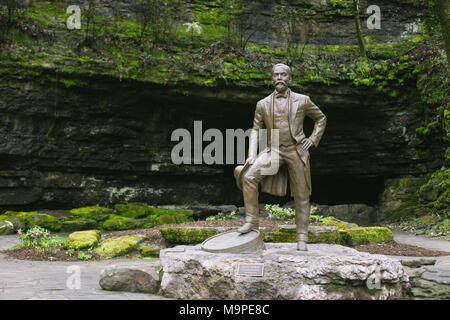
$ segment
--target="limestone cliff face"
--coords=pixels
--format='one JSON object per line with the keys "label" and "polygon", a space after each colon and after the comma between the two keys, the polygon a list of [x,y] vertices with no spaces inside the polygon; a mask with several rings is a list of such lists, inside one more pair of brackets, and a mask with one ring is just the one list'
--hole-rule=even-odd
{"label": "limestone cliff face", "polygon": [[[356,45],[355,26],[352,9],[353,2],[342,0],[301,0],[279,1],[257,1],[256,9],[245,13],[242,19],[250,19],[255,28],[262,25],[267,27],[257,29],[252,40],[260,44],[277,45],[282,45],[282,40],[285,35],[281,32],[283,24],[273,20],[271,14],[278,4],[286,4],[295,10],[298,20],[293,31],[299,34],[306,33],[304,37],[311,44],[348,45]],[[420,24],[427,15],[426,11],[427,3],[422,0],[410,0],[406,1],[396,0],[384,0],[372,1],[360,0],[363,34],[372,37],[373,41],[381,43],[393,42],[420,34]],[[381,18],[381,29],[368,29],[366,20],[374,12],[366,13],[367,8],[372,5],[376,5],[380,8]],[[253,31],[251,27],[249,33]]]}
{"label": "limestone cliff face", "polygon": [[[353,17],[353,0],[248,0],[240,18],[242,32],[246,35],[251,35],[251,41],[260,44],[264,44],[272,46],[281,46],[288,30],[297,34],[297,38],[302,44],[306,39],[309,44],[350,45],[357,45],[357,40],[355,34],[355,23]],[[428,0],[360,0],[363,34],[372,38],[372,42],[383,43],[392,43],[406,38],[410,38],[421,34],[420,25],[427,16]],[[114,1],[110,0],[103,0],[104,12],[112,15],[112,11],[116,10],[127,16],[132,16],[136,13],[130,0]],[[199,17],[195,6],[200,4],[211,11],[219,5],[220,1],[187,0],[189,17]],[[366,20],[374,11],[366,12],[367,8],[372,5],[380,7],[381,21],[381,29],[368,29]],[[284,20],[274,19],[273,14],[280,5],[290,8],[286,10],[288,18]],[[295,19],[294,28],[283,28],[290,18]],[[82,5],[84,1],[76,0],[71,2]]]}
{"label": "limestone cliff face", "polygon": [[[171,133],[178,128],[187,128],[193,134],[193,120],[203,120],[203,132],[209,128],[219,128],[225,136],[225,129],[251,128],[256,101],[271,92],[270,88],[248,89],[228,87],[210,88],[190,88],[190,96],[173,93],[173,88],[122,82],[106,78],[72,79],[76,82],[87,82],[85,87],[68,87],[38,78],[9,75],[0,81],[0,152],[1,156],[0,187],[0,207],[17,209],[21,207],[65,208],[98,203],[106,205],[119,202],[142,201],[157,204],[200,202],[218,204],[238,202],[241,197],[233,178],[234,165],[173,165],[170,157],[171,149],[176,143],[171,141]],[[311,150],[313,189],[313,200],[323,203],[362,202],[373,203],[381,190],[385,178],[427,172],[426,156],[422,157],[413,146],[412,133],[420,122],[420,117],[411,105],[419,100],[414,89],[408,87],[396,98],[381,95],[374,89],[352,87],[344,84],[331,86],[311,84],[301,93],[308,94],[327,116],[328,126],[319,148]],[[312,121],[306,121],[306,133],[310,133],[313,125]]]}
{"label": "limestone cliff face", "polygon": [[[119,202],[144,201],[153,205],[162,204],[210,203],[214,204],[237,203],[242,197],[233,178],[234,165],[173,165],[170,154],[172,149],[171,133],[178,128],[186,128],[193,134],[194,120],[203,121],[203,130],[216,127],[224,134],[226,129],[248,129],[252,123],[256,102],[270,93],[272,89],[260,80],[247,87],[224,82],[214,87],[196,86],[186,87],[166,86],[102,76],[93,71],[89,77],[54,73],[50,66],[38,72],[0,65],[0,209],[54,209],[96,204],[107,205]],[[433,166],[427,153],[419,149],[414,134],[422,119],[420,100],[414,81],[405,84],[395,97],[379,93],[375,87],[357,87],[346,81],[337,81],[332,84],[311,81],[302,83],[303,91],[293,90],[309,95],[328,117],[327,129],[318,149],[311,150],[313,201],[325,204],[352,202],[374,204],[387,178],[426,173]],[[354,23],[345,1],[293,0],[288,3],[300,12],[301,20],[311,28],[308,37],[308,44],[355,44]],[[425,2],[419,0],[399,1],[377,0],[382,12],[382,28],[378,30],[362,30],[378,42],[391,42],[416,36],[418,21],[425,16]],[[257,31],[252,38],[253,42],[275,46],[280,45],[279,28],[269,15],[278,1],[255,1],[256,8],[242,16],[250,22],[249,32]],[[133,15],[129,1],[103,1],[107,9],[116,8],[126,15]],[[307,135],[311,132],[313,124],[310,120],[305,126]],[[214,7],[214,1],[202,1],[207,6]],[[363,12],[371,2],[362,1]],[[197,0],[193,0],[190,7],[193,11]]]}

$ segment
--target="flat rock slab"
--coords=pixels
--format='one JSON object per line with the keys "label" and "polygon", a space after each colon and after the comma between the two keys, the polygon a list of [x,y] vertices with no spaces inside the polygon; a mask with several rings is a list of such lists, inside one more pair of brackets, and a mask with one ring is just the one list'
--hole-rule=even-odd
{"label": "flat rock slab", "polygon": [[[297,251],[295,243],[266,243],[266,250],[251,254],[211,253],[201,249],[201,245],[193,246],[179,246],[161,251],[160,255],[163,268],[163,276],[161,284],[161,291],[165,297],[181,299],[253,299],[257,300],[272,299],[301,300],[306,299],[322,300],[333,299],[393,299],[403,297],[408,286],[408,279],[400,262],[382,255],[373,255],[339,245],[329,244],[309,244],[307,252]],[[237,273],[243,266],[248,269],[261,267],[262,273],[255,276]]]}

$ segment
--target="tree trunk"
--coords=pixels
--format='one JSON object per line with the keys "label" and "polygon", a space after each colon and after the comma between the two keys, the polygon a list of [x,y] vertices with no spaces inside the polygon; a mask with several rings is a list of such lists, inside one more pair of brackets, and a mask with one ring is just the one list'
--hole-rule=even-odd
{"label": "tree trunk", "polygon": [[450,21],[449,17],[450,11],[450,0],[436,0],[435,7],[435,13],[438,18],[441,25],[442,33],[444,41],[444,44],[446,52],[448,64],[450,65]]}
{"label": "tree trunk", "polygon": [[[360,12],[359,5],[359,0],[353,0],[354,8],[354,15],[356,28],[357,36],[358,43],[360,51],[360,55],[361,57],[366,59],[367,57],[366,49],[363,36],[361,23],[359,13]],[[443,0],[446,1],[448,0]]]}

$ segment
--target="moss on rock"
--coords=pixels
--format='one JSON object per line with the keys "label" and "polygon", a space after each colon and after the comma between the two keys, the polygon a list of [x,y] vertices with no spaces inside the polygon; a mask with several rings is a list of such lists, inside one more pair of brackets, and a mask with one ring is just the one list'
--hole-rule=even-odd
{"label": "moss on rock", "polygon": [[89,207],[84,207],[70,210],[70,211],[73,215],[81,218],[90,220],[94,220],[98,222],[102,222],[108,219],[110,214],[114,211],[112,210],[104,207],[96,206],[87,206]]}
{"label": "moss on rock", "polygon": [[[340,244],[354,246],[370,242],[380,243],[383,242],[388,242],[393,240],[393,234],[388,228],[382,227],[353,227],[354,224],[350,224],[336,219],[333,217],[329,217],[328,221],[330,224],[334,224],[342,226],[351,226],[348,228],[345,227],[339,228],[334,225],[322,226],[310,226],[308,232],[308,243],[317,243]],[[267,234],[264,239],[265,242],[289,242],[294,243],[297,241],[296,234],[296,225],[284,225],[286,226],[281,226],[279,230]]]}
{"label": "moss on rock", "polygon": [[337,228],[333,226],[311,226],[309,227],[308,238],[308,243],[322,243],[333,244],[340,243],[340,235],[338,232]]}
{"label": "moss on rock", "polygon": [[[329,244],[339,243],[339,235],[336,227],[332,226],[310,226],[308,232],[308,243],[331,243]],[[296,230],[296,225],[286,225],[280,227],[280,229],[274,232],[266,234],[263,241],[267,242],[283,242],[294,243],[297,241]]]}
{"label": "moss on rock", "polygon": [[148,216],[148,218],[153,220],[156,225],[173,224],[194,221],[193,219],[194,211],[185,209],[177,209],[155,208],[150,208],[150,213]]}
{"label": "moss on rock", "polygon": [[139,227],[140,225],[139,221],[135,219],[125,217],[112,214],[111,214],[107,220],[102,225],[103,229],[108,230],[126,230],[135,229]]}
{"label": "moss on rock", "polygon": [[275,243],[280,242],[295,243],[296,241],[296,232],[295,225],[289,226],[291,225],[287,225],[285,226],[281,226],[278,230],[274,232],[268,233],[265,235],[264,240],[266,242],[273,242]]}
{"label": "moss on rock", "polygon": [[8,220],[0,220],[0,235],[3,235],[12,234],[15,232],[13,223]]}
{"label": "moss on rock", "polygon": [[161,229],[161,232],[164,238],[170,243],[174,244],[178,244],[193,245],[201,243],[208,238],[218,233],[214,228],[177,227],[169,227]]}
{"label": "moss on rock", "polygon": [[358,227],[356,228],[344,229],[340,229],[338,230],[342,244],[345,244],[351,246],[355,246],[368,243],[367,233],[366,232],[365,228]]}
{"label": "moss on rock", "polygon": [[326,217],[321,220],[321,224],[325,226],[334,226],[338,228],[349,228],[358,227],[357,225],[353,223],[349,223],[344,221],[339,220],[332,216],[328,216],[330,217]]}
{"label": "moss on rock", "polygon": [[162,248],[155,245],[144,245],[146,246],[141,246],[139,249],[143,257],[146,257],[159,258],[160,251]]}
{"label": "moss on rock", "polygon": [[100,231],[98,230],[91,230],[87,231],[80,231],[72,233],[69,236],[69,240],[64,244],[64,248],[67,249],[76,249],[91,248],[97,245],[100,238]]}
{"label": "moss on rock", "polygon": [[393,241],[393,234],[391,230],[387,228],[383,227],[365,227],[366,235],[367,233],[367,238],[368,242],[380,243]]}
{"label": "moss on rock", "polygon": [[62,221],[62,224],[61,231],[65,232],[69,232],[87,230],[97,228],[97,224],[96,221],[92,220],[85,219],[81,219],[79,220],[70,220]]}
{"label": "moss on rock", "polygon": [[130,218],[136,219],[146,217],[152,213],[151,209],[147,204],[143,203],[131,203],[129,204],[116,204],[114,207],[114,214]]}
{"label": "moss on rock", "polygon": [[425,183],[426,179],[418,177],[401,177],[403,178],[390,179],[385,182],[385,189],[381,196],[380,202],[378,206],[378,220],[386,220],[396,221],[407,218],[411,218],[426,214],[431,211],[430,209],[420,202],[418,191],[421,186]]}
{"label": "moss on rock", "polygon": [[0,218],[3,220],[8,220],[12,222],[16,230],[20,229],[25,230],[38,226],[42,227],[51,231],[60,231],[62,225],[60,220],[52,216],[47,214],[34,211],[32,212],[20,212],[8,211]]}
{"label": "moss on rock", "polygon": [[100,245],[100,247],[96,249],[96,252],[102,255],[112,257],[124,255],[133,250],[136,249],[137,245],[146,239],[146,237],[142,235],[133,235],[131,236],[125,236],[107,239],[103,241]]}

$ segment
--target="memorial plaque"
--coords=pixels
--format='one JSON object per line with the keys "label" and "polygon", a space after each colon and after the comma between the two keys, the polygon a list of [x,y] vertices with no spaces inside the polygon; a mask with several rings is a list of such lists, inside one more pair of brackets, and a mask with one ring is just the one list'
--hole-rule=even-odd
{"label": "memorial plaque", "polygon": [[237,275],[240,276],[259,277],[263,277],[264,271],[264,264],[260,263],[258,264],[238,264]]}

